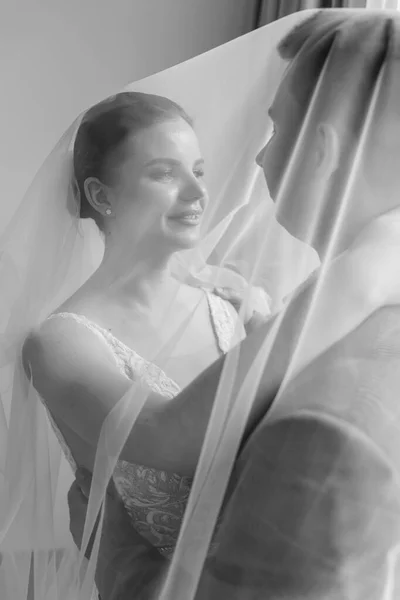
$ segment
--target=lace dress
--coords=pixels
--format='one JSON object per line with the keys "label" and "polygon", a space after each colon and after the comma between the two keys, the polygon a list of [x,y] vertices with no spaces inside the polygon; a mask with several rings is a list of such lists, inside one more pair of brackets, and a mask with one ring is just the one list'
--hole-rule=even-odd
{"label": "lace dress", "polygon": [[[114,472],[114,481],[136,530],[163,554],[168,557],[173,553],[191,487],[192,479],[184,476],[143,466],[120,460]],[[118,369],[132,381],[140,379],[153,391],[171,399],[181,391],[179,385],[171,379],[156,365],[144,359],[133,350],[124,344],[109,332],[83,316],[68,312],[51,315],[49,319],[59,318],[72,319],[89,329],[112,349]],[[218,345],[221,352],[226,353],[236,339],[235,335],[236,321],[228,307],[227,302],[206,291],[211,320]],[[55,423],[49,411],[47,410],[50,421],[64,453],[74,472],[77,466],[62,434]]]}

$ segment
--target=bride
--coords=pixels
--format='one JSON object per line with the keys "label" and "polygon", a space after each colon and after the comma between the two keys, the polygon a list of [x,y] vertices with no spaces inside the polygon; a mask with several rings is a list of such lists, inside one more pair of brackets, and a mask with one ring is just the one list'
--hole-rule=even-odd
{"label": "bride", "polygon": [[[92,218],[105,237],[104,258],[95,273],[26,340],[22,353],[25,369],[45,403],[61,444],[73,469],[78,465],[93,470],[99,433],[105,417],[134,381],[143,382],[152,393],[148,401],[148,411],[155,410],[175,395],[245,334],[233,305],[209,291],[180,282],[171,275],[169,268],[171,254],[197,245],[204,212],[209,201],[204,180],[204,162],[191,120],[179,105],[163,97],[126,91],[91,108],[85,115],[76,134],[73,153],[74,172],[81,218]],[[184,452],[179,462],[174,462],[163,439],[163,431],[168,427],[161,424],[153,433],[137,431],[128,438],[113,477],[137,529],[163,553],[170,553],[176,541],[194,470],[184,463]],[[174,347],[163,362],[159,354],[166,354],[169,344]],[[140,466],[157,464],[157,469]]]}

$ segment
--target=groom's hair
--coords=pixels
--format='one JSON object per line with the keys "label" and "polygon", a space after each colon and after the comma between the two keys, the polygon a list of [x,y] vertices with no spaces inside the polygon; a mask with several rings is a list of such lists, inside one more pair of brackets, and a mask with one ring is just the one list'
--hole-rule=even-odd
{"label": "groom's hair", "polygon": [[355,135],[360,131],[382,66],[389,57],[391,43],[395,33],[399,38],[399,20],[381,13],[377,14],[372,11],[354,12],[341,9],[319,11],[299,24],[280,42],[278,49],[280,56],[288,61],[293,84],[292,88],[298,103],[303,109],[305,115],[318,84],[321,84],[318,93],[320,98],[318,113],[329,117],[337,106],[338,112],[346,119],[345,132],[351,130]]}
{"label": "groom's hair", "polygon": [[[304,20],[287,34],[278,47],[279,55],[289,62],[286,77],[290,78],[290,88],[300,110],[299,121],[293,129],[293,138],[297,137],[306,115],[311,117],[311,133],[319,123],[326,122],[331,124],[338,133],[340,148],[340,164],[335,176],[337,183],[346,181],[367,122],[368,130],[362,161],[368,166],[364,170],[374,182],[381,180],[382,169],[379,165],[393,166],[394,157],[400,165],[400,132],[393,133],[393,127],[400,122],[400,15],[391,12],[353,11],[340,9],[319,11]],[[367,121],[367,116],[372,109],[373,119]],[[313,99],[313,109],[309,108]]]}

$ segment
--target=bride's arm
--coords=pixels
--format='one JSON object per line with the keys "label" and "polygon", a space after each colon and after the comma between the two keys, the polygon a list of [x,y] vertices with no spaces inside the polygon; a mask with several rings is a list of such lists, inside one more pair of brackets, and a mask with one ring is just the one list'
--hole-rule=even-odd
{"label": "bride's arm", "polygon": [[[81,465],[92,471],[94,455],[104,421],[116,404],[127,394],[132,394],[131,402],[136,402],[131,380],[119,371],[113,353],[92,332],[71,320],[53,319],[47,321],[26,340],[23,350],[23,361],[26,372],[59,426],[66,426],[93,448],[92,456],[87,456]],[[222,359],[214,363],[173,400],[153,392],[147,393],[147,398],[122,450],[121,458],[127,461],[182,474],[193,475],[201,449],[205,432],[224,363]],[[251,357],[247,355],[243,367],[248,364]]]}
{"label": "bride's arm", "polygon": [[[119,400],[132,391],[132,382],[118,370],[113,353],[92,332],[71,320],[53,319],[44,323],[41,328],[26,340],[23,351],[23,360],[26,372],[58,424],[64,424],[95,450],[104,421]],[[224,362],[222,357],[198,377],[174,399],[171,400],[150,391],[122,451],[121,458],[128,461],[182,474],[193,475],[198,459]],[[237,380],[240,384],[266,334],[266,328],[262,327],[255,335],[249,337],[241,346]],[[94,453],[82,466],[92,470]],[[131,402],[136,402],[133,394]]]}

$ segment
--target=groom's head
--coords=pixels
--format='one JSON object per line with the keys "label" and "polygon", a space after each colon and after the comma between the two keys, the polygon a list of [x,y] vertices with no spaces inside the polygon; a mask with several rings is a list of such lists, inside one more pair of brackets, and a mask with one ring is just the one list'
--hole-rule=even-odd
{"label": "groom's head", "polygon": [[342,11],[322,11],[301,23],[280,43],[279,54],[290,63],[270,108],[270,116],[274,124],[274,133],[266,148],[261,151],[257,161],[263,167],[272,198],[277,203],[277,218],[293,235],[312,245],[320,252],[324,252],[339,216],[343,216],[337,248],[343,248],[360,229],[376,216],[400,204],[400,21],[391,13]]}

